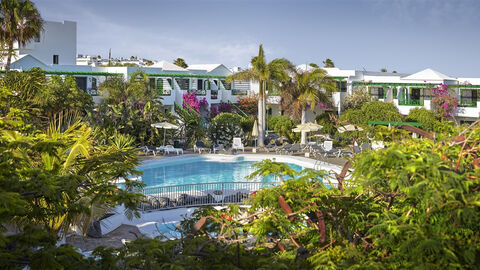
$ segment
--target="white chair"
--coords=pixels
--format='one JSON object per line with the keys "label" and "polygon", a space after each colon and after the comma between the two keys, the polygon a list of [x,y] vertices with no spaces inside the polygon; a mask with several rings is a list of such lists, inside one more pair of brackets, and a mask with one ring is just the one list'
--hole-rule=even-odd
{"label": "white chair", "polygon": [[171,145],[167,145],[163,150],[165,154],[170,154],[170,152],[175,152],[178,156],[180,153],[183,154],[183,149],[181,148],[175,148]]}
{"label": "white chair", "polygon": [[333,149],[333,141],[324,141],[323,146],[323,147],[325,151],[329,151]]}
{"label": "white chair", "polygon": [[244,153],[244,146],[241,140],[241,138],[237,137],[235,138],[233,138],[233,143],[232,148],[237,150],[241,149]]}

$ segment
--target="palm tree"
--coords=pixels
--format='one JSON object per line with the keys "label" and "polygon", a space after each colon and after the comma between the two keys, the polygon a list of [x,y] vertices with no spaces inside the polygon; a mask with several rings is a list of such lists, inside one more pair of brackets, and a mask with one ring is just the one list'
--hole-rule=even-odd
{"label": "palm tree", "polygon": [[[307,69],[304,71],[298,69],[293,72],[291,80],[283,84],[280,88],[282,98],[281,105],[290,116],[297,120],[301,120],[302,125],[306,123],[306,111],[309,107],[313,111],[317,103],[322,103],[327,104],[331,103],[328,94],[336,90],[336,86],[333,80],[329,78],[326,71],[320,68],[316,68],[311,71]],[[302,131],[301,143],[305,145],[306,137],[306,133]]]}
{"label": "palm tree", "polygon": [[266,106],[266,89],[267,84],[278,88],[282,82],[288,81],[289,77],[288,72],[289,69],[293,69],[292,63],[286,59],[282,58],[275,59],[268,63],[266,61],[262,44],[260,44],[258,56],[253,57],[251,61],[251,67],[247,70],[236,73],[228,77],[228,81],[238,80],[242,81],[250,80],[259,83],[258,117],[258,126],[259,134],[257,139],[258,141],[258,146],[263,146],[264,143],[266,120],[265,114]]}
{"label": "palm tree", "polygon": [[5,68],[8,72],[10,68],[11,58],[14,53],[14,43],[17,42],[18,46],[24,46],[36,37],[38,37],[43,29],[44,22],[34,4],[34,3],[29,0],[2,0],[0,3],[0,41],[7,57],[7,62]]}

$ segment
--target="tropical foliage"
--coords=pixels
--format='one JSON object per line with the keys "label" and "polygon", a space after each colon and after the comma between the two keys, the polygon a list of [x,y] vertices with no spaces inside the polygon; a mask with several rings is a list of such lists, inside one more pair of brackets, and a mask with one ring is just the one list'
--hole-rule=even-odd
{"label": "tropical foliage", "polygon": [[[336,87],[333,81],[327,76],[327,73],[324,69],[316,68],[311,71],[303,71],[299,69],[292,71],[293,74],[290,80],[282,84],[280,88],[282,98],[281,105],[285,112],[291,116],[297,121],[301,121],[302,125],[306,123],[306,110],[309,109],[314,110],[317,104],[330,104],[329,93],[335,91]],[[306,132],[301,132],[301,141],[304,145],[306,141]]]}
{"label": "tropical foliage", "polygon": [[296,126],[294,121],[289,117],[287,116],[282,115],[278,116],[274,116],[268,119],[269,129],[274,131],[279,135],[286,138],[290,142],[292,143],[298,141],[300,138],[299,133],[295,133],[291,130],[295,128],[295,126]]}
{"label": "tropical foliage", "polygon": [[32,1],[28,0],[2,0],[0,3],[0,39],[2,54],[7,56],[7,60],[5,68],[8,72],[10,68],[12,56],[15,55],[14,44],[16,43],[22,46],[24,46],[35,38],[39,38],[42,31],[44,23],[39,12]]}
{"label": "tropical foliage", "polygon": [[351,109],[344,112],[342,114],[340,117],[340,122],[347,122],[352,124],[356,124],[360,125],[367,126],[368,121],[402,121],[402,117],[395,105],[391,103],[379,101],[372,101],[362,105],[361,109]]}
{"label": "tropical foliage", "polygon": [[447,85],[441,84],[432,89],[434,96],[432,99],[432,103],[434,112],[440,117],[447,119],[451,118],[453,114],[456,110],[458,106],[458,98],[454,97],[450,92]]}
{"label": "tropical foliage", "polygon": [[84,115],[93,109],[93,101],[91,96],[79,89],[73,76],[66,76],[63,81],[58,75],[54,75],[47,79],[44,71],[38,68],[33,68],[26,72],[10,71],[0,81],[0,87],[13,90],[15,94],[8,97],[8,101],[3,108],[4,111],[13,108],[25,110],[29,112],[24,121],[39,128],[43,128],[49,124],[49,119],[55,115],[66,112],[74,112],[80,115]]}
{"label": "tropical foliage", "polygon": [[317,124],[318,124],[324,127],[319,131],[324,134],[334,135],[337,131],[336,124],[334,120],[332,120],[332,116],[334,116],[330,113],[324,113],[317,116],[316,119]]}
{"label": "tropical foliage", "polygon": [[248,96],[242,97],[238,99],[238,101],[237,105],[242,111],[251,116],[257,115],[258,113],[258,108],[257,104],[259,99],[257,95],[250,95]]}
{"label": "tropical foliage", "polygon": [[409,114],[405,117],[405,121],[412,122],[417,122],[421,124],[422,129],[426,130],[427,131],[434,131],[436,126],[438,125],[439,121],[432,110],[430,110],[423,108],[415,108],[410,110]]}
{"label": "tropical foliage", "polygon": [[155,89],[151,89],[148,84],[148,76],[143,72],[138,72],[131,75],[130,79],[127,81],[121,78],[115,77],[108,78],[100,87],[105,97],[93,113],[91,113],[89,118],[92,124],[101,128],[107,137],[116,133],[129,134],[135,138],[135,143],[139,145],[160,145],[163,140],[163,133],[152,127],[151,124],[166,121],[175,123],[176,119],[170,112],[165,113],[160,102],[161,98],[158,94]]}
{"label": "tropical foliage", "polygon": [[[4,268],[22,268],[27,265],[34,269],[60,268],[81,259],[81,256],[68,246],[57,247],[55,243],[75,226],[84,234],[91,222],[100,218],[102,213],[93,209],[113,207],[121,203],[132,213],[136,214],[137,205],[142,201],[142,195],[130,192],[142,184],[139,182],[127,180],[129,176],[138,174],[135,168],[138,164],[137,150],[133,145],[133,139],[125,135],[117,135],[109,139],[103,140],[98,139],[99,134],[74,114],[60,114],[50,120],[50,125],[44,130],[38,130],[24,122],[24,117],[28,115],[25,109],[11,107],[0,115],[0,203],[0,222],[1,226],[0,243],[0,264]],[[11,88],[1,88],[0,104],[5,105],[14,96]],[[121,189],[115,184],[120,177],[126,179],[125,188]]]}
{"label": "tropical foliage", "polygon": [[243,138],[244,132],[241,125],[242,117],[237,114],[229,113],[221,113],[212,119],[208,130],[208,134],[209,138],[212,143],[221,144],[227,146],[231,146],[233,141],[233,137],[238,137]]}
{"label": "tropical foliage", "polygon": [[182,58],[178,58],[174,60],[173,64],[174,64],[183,68],[188,68],[188,66],[184,59]]}
{"label": "tropical foliage", "polygon": [[343,110],[356,109],[361,109],[364,104],[369,102],[372,100],[371,97],[367,91],[366,86],[362,86],[354,91],[353,91],[352,95],[348,95],[345,99],[344,103],[343,104]]}
{"label": "tropical foliage", "polygon": [[258,82],[260,87],[259,91],[258,108],[258,128],[259,130],[258,143],[259,147],[264,145],[266,122],[266,95],[267,85],[276,88],[283,82],[287,82],[290,78],[287,70],[292,70],[294,65],[284,58],[279,59],[275,59],[267,63],[262,45],[260,45],[258,56],[253,57],[251,61],[251,68],[247,70],[236,73],[226,78],[230,82],[234,80],[249,80]]}

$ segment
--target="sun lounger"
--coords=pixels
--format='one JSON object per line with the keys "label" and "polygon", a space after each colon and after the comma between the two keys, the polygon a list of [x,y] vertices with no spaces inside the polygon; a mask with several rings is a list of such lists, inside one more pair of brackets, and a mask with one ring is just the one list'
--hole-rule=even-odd
{"label": "sun lounger", "polygon": [[303,147],[299,144],[292,144],[290,148],[287,150],[286,151],[287,154],[293,154],[298,152],[302,152],[303,151]]}
{"label": "sun lounger", "polygon": [[144,146],[143,148],[142,146],[142,151],[146,154],[144,155],[148,155],[149,152],[153,152],[152,153],[155,157],[158,152],[156,147],[152,146]]}
{"label": "sun lounger", "polygon": [[210,149],[206,147],[203,141],[197,141],[194,146],[194,152],[197,152],[197,150],[200,155],[202,151],[208,151],[210,154]]}
{"label": "sun lounger", "polygon": [[223,144],[214,144],[212,148],[212,150],[214,154],[218,151],[219,153],[219,151],[223,151],[226,152],[226,150]]}
{"label": "sun lounger", "polygon": [[166,154],[170,154],[170,152],[175,152],[178,156],[180,153],[183,154],[183,149],[181,148],[175,148],[171,145],[167,145],[166,147],[165,145],[164,152]]}

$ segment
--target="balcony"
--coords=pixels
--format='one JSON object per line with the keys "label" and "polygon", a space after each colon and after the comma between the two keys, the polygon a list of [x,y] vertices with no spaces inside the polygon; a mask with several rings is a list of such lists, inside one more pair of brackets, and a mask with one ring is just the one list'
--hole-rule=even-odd
{"label": "balcony", "polygon": [[198,90],[192,89],[187,91],[189,92],[187,93],[194,93],[198,96],[206,96],[207,92],[206,90]]}
{"label": "balcony", "polygon": [[476,108],[477,106],[477,100],[473,99],[460,99],[459,104],[458,106],[461,107],[465,107]]}
{"label": "balcony", "polygon": [[409,98],[405,99],[399,99],[398,101],[398,105],[407,106],[423,106],[424,104],[424,100],[422,99],[412,99]]}
{"label": "balcony", "polygon": [[164,96],[170,96],[172,91],[169,89],[158,89],[158,91],[159,95]]}
{"label": "balcony", "polygon": [[236,89],[232,90],[232,95],[248,95],[248,90],[239,89]]}

